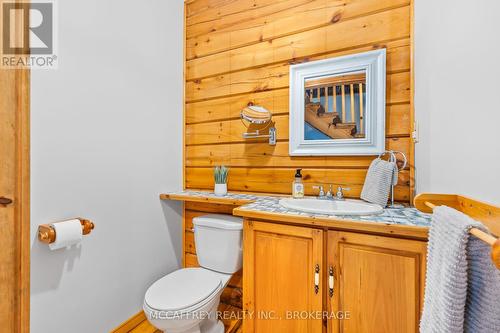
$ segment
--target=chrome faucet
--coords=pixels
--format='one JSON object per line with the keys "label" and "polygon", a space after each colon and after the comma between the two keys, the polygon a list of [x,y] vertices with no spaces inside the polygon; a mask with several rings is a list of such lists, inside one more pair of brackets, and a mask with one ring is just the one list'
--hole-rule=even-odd
{"label": "chrome faucet", "polygon": [[326,198],[332,200],[333,200],[333,193],[332,186],[330,183],[329,188],[329,189],[326,195]]}
{"label": "chrome faucet", "polygon": [[333,184],[332,186],[330,183],[328,192],[325,195],[324,187],[323,185],[313,186],[313,189],[317,189],[319,190],[317,199],[337,200],[341,201],[345,200],[343,192],[345,190],[347,191],[351,189],[349,188],[348,188],[340,186],[337,187],[337,191],[334,197],[333,192]]}

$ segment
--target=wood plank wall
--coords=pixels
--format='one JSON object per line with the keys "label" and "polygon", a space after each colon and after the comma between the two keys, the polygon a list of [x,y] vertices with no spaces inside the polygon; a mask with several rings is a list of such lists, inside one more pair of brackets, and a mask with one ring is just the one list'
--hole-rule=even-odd
{"label": "wood plank wall", "polygon": [[[292,157],[288,155],[288,79],[289,64],[322,59],[380,48],[387,48],[387,89],[386,130],[387,148],[404,151],[410,158],[409,168],[400,173],[399,184],[395,190],[397,200],[410,202],[413,191],[413,144],[410,136],[413,118],[412,29],[412,0],[185,0],[185,41],[184,188],[213,189],[212,166],[223,164],[231,167],[228,188],[236,191],[290,194],[294,168],[303,168],[307,194],[313,194],[311,184],[341,184],[352,188],[345,195],[352,197],[359,197],[366,173],[373,156],[331,157]],[[242,140],[245,129],[239,118],[239,111],[250,102],[264,106],[273,112],[278,135],[277,146],[269,146],[266,140]],[[198,267],[194,238],[192,218],[209,213],[232,213],[233,205],[185,202],[184,211],[184,267]],[[241,271],[233,276],[221,298],[222,303],[241,309]]]}
{"label": "wood plank wall", "polygon": [[[184,176],[185,188],[213,188],[212,166],[222,164],[230,166],[228,190],[256,192],[290,193],[295,168],[302,167],[308,195],[313,193],[309,183],[325,183],[341,184],[352,188],[345,194],[351,197],[359,197],[369,163],[375,157],[292,157],[288,155],[288,106],[289,64],[322,59],[380,48],[387,48],[387,122],[386,127],[387,149],[403,150],[410,158],[409,168],[400,173],[399,182],[395,192],[397,200],[409,202],[413,191],[413,144],[410,136],[413,118],[412,33],[412,0],[186,0],[185,16],[185,161]],[[250,102],[263,106],[273,111],[278,137],[277,146],[269,146],[266,140],[242,140],[245,128],[239,119],[239,111]]]}

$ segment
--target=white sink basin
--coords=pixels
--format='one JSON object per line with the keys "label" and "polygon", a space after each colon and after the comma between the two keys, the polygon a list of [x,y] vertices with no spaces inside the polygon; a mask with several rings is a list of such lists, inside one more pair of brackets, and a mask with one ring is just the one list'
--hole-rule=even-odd
{"label": "white sink basin", "polygon": [[380,205],[368,203],[360,200],[350,200],[350,199],[342,201],[330,200],[323,200],[312,198],[297,199],[289,198],[279,200],[280,205],[287,208],[310,213],[326,214],[333,215],[372,215],[382,213],[383,209]]}

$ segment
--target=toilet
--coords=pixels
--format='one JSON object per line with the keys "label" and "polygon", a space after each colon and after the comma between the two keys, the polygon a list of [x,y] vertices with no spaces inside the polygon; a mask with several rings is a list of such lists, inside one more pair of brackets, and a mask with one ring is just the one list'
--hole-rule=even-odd
{"label": "toilet", "polygon": [[193,218],[196,251],[200,268],[183,268],[166,275],[152,284],[147,290],[144,298],[143,309],[149,322],[158,329],[170,333],[224,333],[224,328],[222,322],[218,320],[216,312],[220,301],[220,296],[232,275],[242,267],[242,234],[243,224],[242,219],[231,215],[209,214]]}

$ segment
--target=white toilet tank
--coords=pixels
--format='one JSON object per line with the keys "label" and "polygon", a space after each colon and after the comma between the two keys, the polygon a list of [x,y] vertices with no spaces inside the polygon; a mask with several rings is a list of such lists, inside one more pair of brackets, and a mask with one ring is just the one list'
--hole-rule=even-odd
{"label": "white toilet tank", "polygon": [[200,266],[212,270],[223,273],[230,274],[237,272],[242,266],[242,239],[243,219],[232,215],[214,214],[209,214],[193,218],[195,237],[195,243],[197,256]]}

